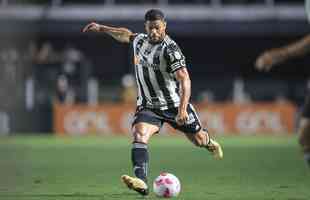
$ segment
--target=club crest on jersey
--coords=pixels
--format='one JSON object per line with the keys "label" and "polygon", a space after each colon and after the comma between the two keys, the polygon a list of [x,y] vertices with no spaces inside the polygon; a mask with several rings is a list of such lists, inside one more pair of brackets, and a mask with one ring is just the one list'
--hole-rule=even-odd
{"label": "club crest on jersey", "polygon": [[177,51],[174,52],[174,56],[177,60],[181,59],[181,54]]}
{"label": "club crest on jersey", "polygon": [[170,53],[168,54],[170,58],[170,61],[173,62],[176,60],[180,60],[182,58],[181,54],[177,51],[176,51],[172,53]]}

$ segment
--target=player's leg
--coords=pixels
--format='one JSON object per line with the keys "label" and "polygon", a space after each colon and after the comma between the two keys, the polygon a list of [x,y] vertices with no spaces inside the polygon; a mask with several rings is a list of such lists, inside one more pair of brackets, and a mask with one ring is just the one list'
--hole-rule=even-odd
{"label": "player's leg", "polygon": [[214,158],[218,159],[222,159],[223,157],[223,151],[221,145],[213,139],[212,139],[208,133],[207,129],[201,129],[200,131],[194,134],[190,133],[185,133],[186,137],[196,146],[205,148],[213,154]]}
{"label": "player's leg", "polygon": [[152,135],[158,132],[160,128],[162,123],[154,113],[147,109],[143,109],[136,112],[132,130],[133,132],[133,144],[131,152],[131,158],[133,166],[134,173],[136,177],[132,177],[127,175],[123,175],[122,178],[123,182],[131,189],[133,189],[143,195],[148,195],[147,177],[149,157],[147,144]]}
{"label": "player's leg", "polygon": [[[171,120],[167,120],[167,122],[175,128],[183,132],[190,141],[195,145],[200,147],[204,147],[210,151],[214,156],[217,159],[222,159],[223,157],[223,152],[221,147],[219,143],[218,143],[213,139],[211,139],[207,129],[202,129],[202,126],[194,107],[190,104],[189,105],[187,109],[187,110],[189,118],[187,122],[183,125],[178,125],[175,121]],[[175,119],[170,116],[177,113],[176,112],[178,111],[166,111],[170,113],[166,113],[166,118]]]}
{"label": "player's leg", "polygon": [[159,131],[159,127],[155,125],[143,122],[139,122],[133,126],[133,143],[131,155],[132,162],[135,175],[146,183],[147,183],[148,165],[149,159],[148,146],[148,142],[152,135],[158,132]]}
{"label": "player's leg", "polygon": [[303,109],[302,116],[300,122],[298,131],[299,135],[299,142],[302,148],[302,152],[303,150],[305,160],[308,164],[310,167],[310,95],[308,94],[305,100],[305,103]]}
{"label": "player's leg", "polygon": [[301,117],[303,118],[301,119],[298,132],[299,132],[299,142],[302,148],[303,154],[304,154],[304,158],[310,168],[310,118]]}

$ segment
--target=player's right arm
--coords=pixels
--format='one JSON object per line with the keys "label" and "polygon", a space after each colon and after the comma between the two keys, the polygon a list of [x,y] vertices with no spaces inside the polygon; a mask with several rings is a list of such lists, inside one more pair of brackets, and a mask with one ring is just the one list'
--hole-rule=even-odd
{"label": "player's right arm", "polygon": [[94,22],[92,22],[88,24],[83,28],[83,32],[102,32],[107,34],[111,36],[116,40],[120,42],[127,43],[129,43],[133,39],[136,34],[132,33],[129,29],[121,27],[112,27],[104,25],[99,24]]}
{"label": "player's right arm", "polygon": [[258,57],[256,61],[255,66],[258,70],[264,70],[268,71],[274,66],[286,61],[287,60],[295,57],[302,56],[310,52],[310,34],[299,40],[298,41],[283,47],[274,49],[268,50],[264,52]]}
{"label": "player's right arm", "polygon": [[185,57],[182,53],[180,49],[176,44],[173,43],[169,45],[164,49],[164,57],[167,63],[167,72],[174,76],[177,81],[179,82],[180,86],[180,104],[178,108],[178,113],[176,117],[176,122],[181,125],[186,123],[189,117],[187,111],[187,109],[189,102],[191,94],[191,82],[188,71],[187,72],[186,65]]}

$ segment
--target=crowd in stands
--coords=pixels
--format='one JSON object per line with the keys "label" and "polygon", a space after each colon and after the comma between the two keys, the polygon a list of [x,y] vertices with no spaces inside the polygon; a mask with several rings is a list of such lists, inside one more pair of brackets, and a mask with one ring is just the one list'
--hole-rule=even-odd
{"label": "crowd in stands", "polygon": [[[72,103],[75,101],[75,91],[74,85],[79,82],[79,70],[80,64],[85,58],[82,52],[78,49],[68,44],[64,49],[59,50],[54,48],[50,42],[44,42],[40,45],[34,41],[30,41],[25,49],[12,46],[0,49],[0,65],[3,70],[3,74],[5,74],[6,83],[17,81],[22,79],[25,80],[30,77],[34,77],[38,84],[38,90],[43,89],[46,87],[50,87],[54,89],[53,97],[59,102]],[[14,76],[23,76],[19,80]],[[51,86],[50,81],[55,84]]]}

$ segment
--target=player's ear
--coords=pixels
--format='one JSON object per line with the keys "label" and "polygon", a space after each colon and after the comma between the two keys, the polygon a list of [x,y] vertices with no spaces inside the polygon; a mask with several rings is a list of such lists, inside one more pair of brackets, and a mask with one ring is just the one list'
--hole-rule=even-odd
{"label": "player's ear", "polygon": [[165,29],[166,29],[167,23],[164,19],[163,24]]}
{"label": "player's ear", "polygon": [[145,30],[147,30],[148,25],[147,21],[144,22]]}
{"label": "player's ear", "polygon": [[166,25],[167,25],[166,21],[163,20],[162,22],[161,29],[166,32]]}

